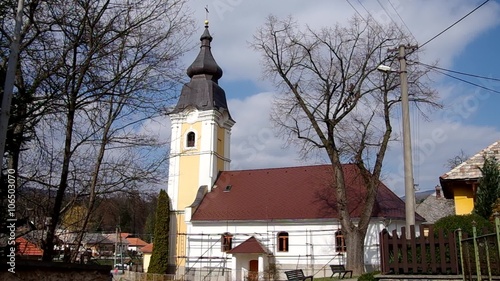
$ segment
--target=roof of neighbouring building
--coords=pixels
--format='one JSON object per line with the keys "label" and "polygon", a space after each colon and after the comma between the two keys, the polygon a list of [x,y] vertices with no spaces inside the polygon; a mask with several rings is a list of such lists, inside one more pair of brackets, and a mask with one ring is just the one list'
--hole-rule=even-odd
{"label": "roof of neighbouring building", "polygon": [[427,223],[434,223],[441,218],[455,214],[455,204],[453,199],[446,199],[442,194],[440,189],[436,189],[436,192],[431,194],[420,203],[416,207],[416,211],[423,217],[424,217]]}
{"label": "roof of neighbouring building", "polygon": [[449,180],[458,179],[462,180],[473,179],[477,179],[482,176],[481,172],[479,168],[483,166],[484,162],[484,156],[493,156],[497,159],[500,159],[500,141],[497,141],[492,144],[486,148],[482,150],[467,160],[463,162],[457,166],[441,176],[440,179],[445,180]]}
{"label": "roof of neighbouring building", "polygon": [[148,243],[139,238],[131,237],[125,239],[129,242],[129,246],[135,246],[142,247],[148,244]]}
{"label": "roof of neighbouring building", "polygon": [[236,254],[243,253],[247,254],[251,253],[262,254],[266,254],[269,252],[265,248],[256,238],[252,236],[248,239],[229,251],[227,252],[230,254]]}
{"label": "roof of neighbouring building", "polygon": [[[333,177],[331,165],[315,165],[310,166],[232,171],[225,171],[220,173],[211,192],[207,193],[193,214],[192,221],[228,220],[280,220],[338,218],[338,213],[335,191],[332,187]],[[357,166],[352,164],[347,164],[342,166],[345,178],[347,197],[347,205],[352,217],[359,217],[364,201],[366,190],[364,182]],[[382,183],[380,183],[372,213],[372,217],[382,217],[390,219],[405,219],[405,206],[403,201]],[[423,221],[422,217],[416,213],[415,220]]]}
{"label": "roof of neighbouring building", "polygon": [[43,250],[41,249],[33,243],[22,237],[19,237],[15,240],[18,245],[17,255],[26,256],[42,256],[43,254]]}
{"label": "roof of neighbouring building", "polygon": [[144,253],[152,253],[153,249],[153,243],[152,243],[145,245],[146,246],[140,248],[140,251]]}

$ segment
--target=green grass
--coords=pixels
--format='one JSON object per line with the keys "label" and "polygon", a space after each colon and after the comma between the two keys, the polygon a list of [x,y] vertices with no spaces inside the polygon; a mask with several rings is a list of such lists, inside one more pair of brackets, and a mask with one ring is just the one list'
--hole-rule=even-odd
{"label": "green grass", "polygon": [[318,278],[314,278],[314,281],[336,281],[341,280],[341,281],[345,279],[357,279],[356,275],[351,278],[338,279],[338,277],[336,276],[332,277],[334,278],[326,277]]}

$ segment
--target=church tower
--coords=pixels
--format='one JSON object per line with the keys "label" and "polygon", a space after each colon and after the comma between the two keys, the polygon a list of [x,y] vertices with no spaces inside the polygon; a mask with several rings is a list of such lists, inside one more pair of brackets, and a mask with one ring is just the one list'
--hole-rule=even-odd
{"label": "church tower", "polygon": [[185,211],[195,200],[199,189],[204,186],[209,190],[212,186],[219,172],[225,170],[229,170],[230,158],[230,137],[231,129],[235,122],[231,117],[228,108],[224,90],[217,84],[223,73],[213,57],[210,44],[212,40],[208,27],[208,21],[205,21],[205,29],[200,39],[201,45],[199,53],[194,61],[187,69],[187,74],[190,78],[189,82],[183,86],[177,105],[170,114],[171,126],[171,142],[169,164],[168,193],[171,200],[172,220],[171,234],[177,233],[176,241],[172,243],[170,252],[178,268],[185,264],[186,252],[185,245],[187,229]]}

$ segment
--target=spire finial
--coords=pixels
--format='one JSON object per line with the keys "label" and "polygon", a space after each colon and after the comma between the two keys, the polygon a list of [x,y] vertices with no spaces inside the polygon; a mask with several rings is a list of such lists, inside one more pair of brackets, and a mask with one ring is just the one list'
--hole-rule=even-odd
{"label": "spire finial", "polygon": [[209,22],[208,17],[209,11],[208,9],[208,5],[205,6],[206,15],[204,23],[205,23],[205,27],[208,28]]}

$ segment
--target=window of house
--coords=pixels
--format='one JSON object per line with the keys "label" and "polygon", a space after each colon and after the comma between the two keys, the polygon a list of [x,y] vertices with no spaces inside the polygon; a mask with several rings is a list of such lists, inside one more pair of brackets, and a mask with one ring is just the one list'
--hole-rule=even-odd
{"label": "window of house", "polygon": [[189,132],[187,135],[187,139],[186,146],[189,147],[194,147],[195,145],[195,133],[193,132]]}
{"label": "window of house", "polygon": [[221,238],[222,246],[222,252],[226,252],[232,249],[232,240],[233,236],[232,235],[228,233],[224,233]]}
{"label": "window of house", "polygon": [[346,246],[344,237],[341,230],[337,230],[335,233],[335,246],[336,252],[346,252]]}
{"label": "window of house", "polygon": [[287,232],[279,232],[278,235],[278,251],[281,252],[288,252],[289,248],[289,236]]}

